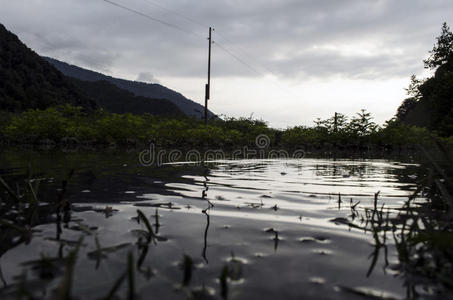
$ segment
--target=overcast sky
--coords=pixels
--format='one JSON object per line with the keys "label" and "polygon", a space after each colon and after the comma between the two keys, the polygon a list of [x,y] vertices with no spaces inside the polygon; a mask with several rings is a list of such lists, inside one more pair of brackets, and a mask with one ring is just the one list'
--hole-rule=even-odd
{"label": "overcast sky", "polygon": [[204,103],[204,86],[207,74],[207,35],[209,25],[215,28],[213,36],[212,91],[210,107],[215,113],[235,117],[252,115],[270,122],[270,126],[283,128],[296,125],[311,125],[316,117],[327,118],[336,111],[351,115],[363,108],[371,112],[379,124],[390,119],[405,96],[405,91],[411,74],[426,76],[422,61],[431,49],[444,21],[453,26],[453,1],[449,0],[201,0],[110,0],[148,16],[144,17],[100,0],[0,0],[0,21],[31,48],[40,54],[118,77],[162,84],[179,92],[199,103]]}

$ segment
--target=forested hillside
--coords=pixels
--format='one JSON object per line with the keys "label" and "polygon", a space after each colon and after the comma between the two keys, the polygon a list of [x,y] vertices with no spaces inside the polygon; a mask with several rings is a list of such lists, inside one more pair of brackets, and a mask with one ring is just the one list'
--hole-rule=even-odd
{"label": "forested hillside", "polygon": [[121,89],[108,81],[83,81],[75,79],[71,79],[77,87],[79,87],[83,94],[91,98],[96,99],[96,101],[99,106],[107,111],[114,113],[123,113],[142,114],[147,113],[155,115],[168,116],[184,116],[184,113],[173,103],[165,99],[155,99],[137,96],[127,90]]}
{"label": "forested hillside", "polygon": [[[181,94],[162,85],[154,83],[147,83],[127,80],[116,78],[85,69],[56,60],[52,58],[43,57],[65,75],[69,77],[85,81],[106,81],[111,83],[122,89],[124,89],[138,96],[157,99],[166,99],[178,106],[180,110],[184,112],[188,116],[199,118],[204,117],[204,106],[201,105],[185,97]],[[211,112],[209,112],[209,117],[213,117],[215,115]]]}
{"label": "forested hillside", "polygon": [[17,36],[7,30],[4,26],[0,24],[0,110],[4,110],[16,112],[32,108],[39,109],[44,109],[51,106],[62,104],[70,104],[76,106],[81,106],[88,110],[93,110],[96,106],[95,101],[84,96],[82,94],[75,85],[53,66],[21,42]]}
{"label": "forested hillside", "polygon": [[435,70],[433,77],[421,80],[412,75],[410,87],[407,90],[410,97],[403,101],[397,112],[397,118],[406,124],[424,127],[437,132],[441,135],[447,137],[453,135],[453,34],[445,22],[442,27],[442,32],[433,48],[428,59],[424,61],[426,68]]}

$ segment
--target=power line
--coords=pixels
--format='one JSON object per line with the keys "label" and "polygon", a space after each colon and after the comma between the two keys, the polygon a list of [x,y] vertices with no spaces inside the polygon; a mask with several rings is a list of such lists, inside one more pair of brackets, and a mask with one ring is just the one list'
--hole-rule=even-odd
{"label": "power line", "polygon": [[[184,32],[188,34],[197,35],[195,36],[204,38],[205,37],[194,32],[189,31],[179,26],[166,22],[143,13],[114,2],[110,0],[102,0],[104,1],[121,8],[139,15],[173,28]],[[192,18],[185,15],[176,11],[165,7],[153,1],[149,0],[142,0],[146,3],[149,4],[171,13],[203,28],[207,28],[208,26],[197,21]],[[243,65],[251,70],[255,73],[261,76],[264,76],[264,74],[260,72],[235,54],[230,50],[226,49],[226,47],[221,45],[217,42],[215,43],[218,47],[236,60]],[[221,33],[220,35],[221,39],[225,40],[227,43],[234,44],[226,38]],[[271,74],[274,73],[267,68],[262,66],[261,67]],[[251,57],[247,52],[239,48],[246,56]]]}
{"label": "power line", "polygon": [[[146,4],[152,5],[186,20],[203,28],[207,28],[208,26],[192,18],[177,11],[167,8],[162,5],[150,0],[143,0]],[[260,72],[240,58],[230,50],[226,49],[226,47],[221,45],[216,41],[217,46],[231,56],[236,60],[259,75],[264,76],[264,74]],[[232,44],[234,44],[222,34],[217,33],[217,35],[226,42]],[[240,48],[238,48],[241,52],[250,58],[252,56],[247,52]],[[267,67],[260,66],[268,72],[272,74],[272,72]]]}
{"label": "power line", "polygon": [[228,54],[240,63],[251,70],[257,74],[261,76],[264,76],[264,74],[263,74],[247,63],[233,53],[217,42],[212,43]]}
{"label": "power line", "polygon": [[[260,63],[255,59],[254,60],[254,55],[250,54],[249,52],[238,46],[224,35],[221,33],[217,32],[217,36],[220,37],[221,40],[223,40],[227,43],[233,45],[232,47],[236,48],[239,52],[242,52],[243,56],[244,56],[249,60],[253,61],[255,66],[256,66],[266,71],[267,73],[274,74],[274,72],[267,67]],[[230,52],[232,52],[231,49]]]}
{"label": "power line", "polygon": [[203,24],[198,21],[179,12],[165,7],[153,1],[147,0],[142,0],[146,3],[150,5],[154,6],[171,13],[190,22],[203,28],[207,28],[210,27],[205,24]]}
{"label": "power line", "polygon": [[[163,25],[185,33],[191,35],[197,36],[198,37],[205,38],[204,36],[195,32],[190,31],[180,26],[167,22],[144,13],[134,9],[112,1],[110,0],[102,0],[105,2],[122,9],[138,15]],[[265,77],[265,74],[259,71],[254,67],[242,59],[237,55],[230,50],[218,43],[213,41],[212,43],[216,46],[234,59],[238,62],[258,75]],[[142,0],[149,4],[160,8],[188,21],[204,28],[209,27],[183,14],[173,10],[166,8],[161,5],[149,0]],[[237,48],[244,54],[251,60],[252,55],[248,53],[240,48]],[[220,35],[221,39],[225,40],[226,43],[235,44],[223,36],[221,33]],[[260,64],[259,64],[261,68],[265,69],[269,74],[275,74],[267,68]],[[284,90],[288,90],[285,87]]]}
{"label": "power line", "polygon": [[120,8],[141,16],[148,19],[166,26],[183,32],[187,34],[194,35],[198,37],[202,37],[201,35],[197,34],[194,32],[189,31],[181,27],[167,22],[156,18],[149,15],[136,10],[117,3],[109,0],[103,0],[103,1],[108,3],[119,8]]}

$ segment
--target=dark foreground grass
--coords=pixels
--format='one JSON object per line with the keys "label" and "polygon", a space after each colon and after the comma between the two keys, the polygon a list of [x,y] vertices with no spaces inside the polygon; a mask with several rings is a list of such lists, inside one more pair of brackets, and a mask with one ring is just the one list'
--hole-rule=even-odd
{"label": "dark foreground grass", "polygon": [[[383,258],[384,268],[398,273],[400,277],[404,278],[407,299],[441,299],[450,294],[453,287],[453,182],[453,166],[451,160],[446,156],[434,158],[431,152],[423,149],[425,156],[427,175],[422,178],[414,192],[397,212],[391,214],[389,209],[379,199],[379,192],[375,194],[374,207],[364,207],[364,213],[360,213],[356,208],[360,203],[350,203],[351,214],[347,220],[337,220],[351,228],[355,228],[372,234],[374,241],[374,248],[369,257],[371,261],[367,274],[367,278],[374,272],[378,259]],[[388,248],[394,242],[398,257],[398,264],[390,263],[388,257]],[[360,295],[361,291],[344,288],[348,291]],[[421,202],[417,200],[425,199]]]}

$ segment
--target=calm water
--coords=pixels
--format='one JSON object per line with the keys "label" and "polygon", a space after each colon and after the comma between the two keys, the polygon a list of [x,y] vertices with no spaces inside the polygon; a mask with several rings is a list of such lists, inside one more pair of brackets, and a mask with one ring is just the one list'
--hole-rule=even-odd
{"label": "calm water", "polygon": [[[0,299],[14,298],[21,283],[38,298],[49,299],[64,277],[64,259],[83,236],[74,271],[72,293],[79,299],[98,299],[106,296],[127,268],[128,253],[133,253],[136,293],[143,299],[222,298],[219,277],[225,265],[229,268],[228,284],[228,299],[297,299],[314,297],[321,299],[404,298],[406,294],[405,279],[398,271],[398,259],[391,237],[386,241],[386,252],[380,250],[373,267],[375,239],[372,234],[350,225],[362,226],[366,218],[365,209],[374,207],[374,194],[379,191],[378,206],[385,204],[384,213],[392,214],[401,207],[416,187],[415,183],[422,172],[418,165],[385,160],[343,160],[321,159],[217,161],[205,165],[175,164],[152,168],[139,167],[136,154],[70,154],[2,153],[2,177],[12,180],[19,180],[29,167],[34,178],[41,180],[40,201],[52,201],[68,169],[75,168],[75,173],[69,182],[67,198],[72,202],[70,217],[59,228],[54,215],[34,228],[34,236],[28,244],[21,243],[0,256],[0,264],[3,275],[0,293]],[[146,240],[146,225],[137,222],[137,208],[147,216],[157,237],[148,244]],[[190,256],[193,263],[189,277],[183,263],[184,255]],[[117,297],[127,297],[127,279],[117,291]]]}

